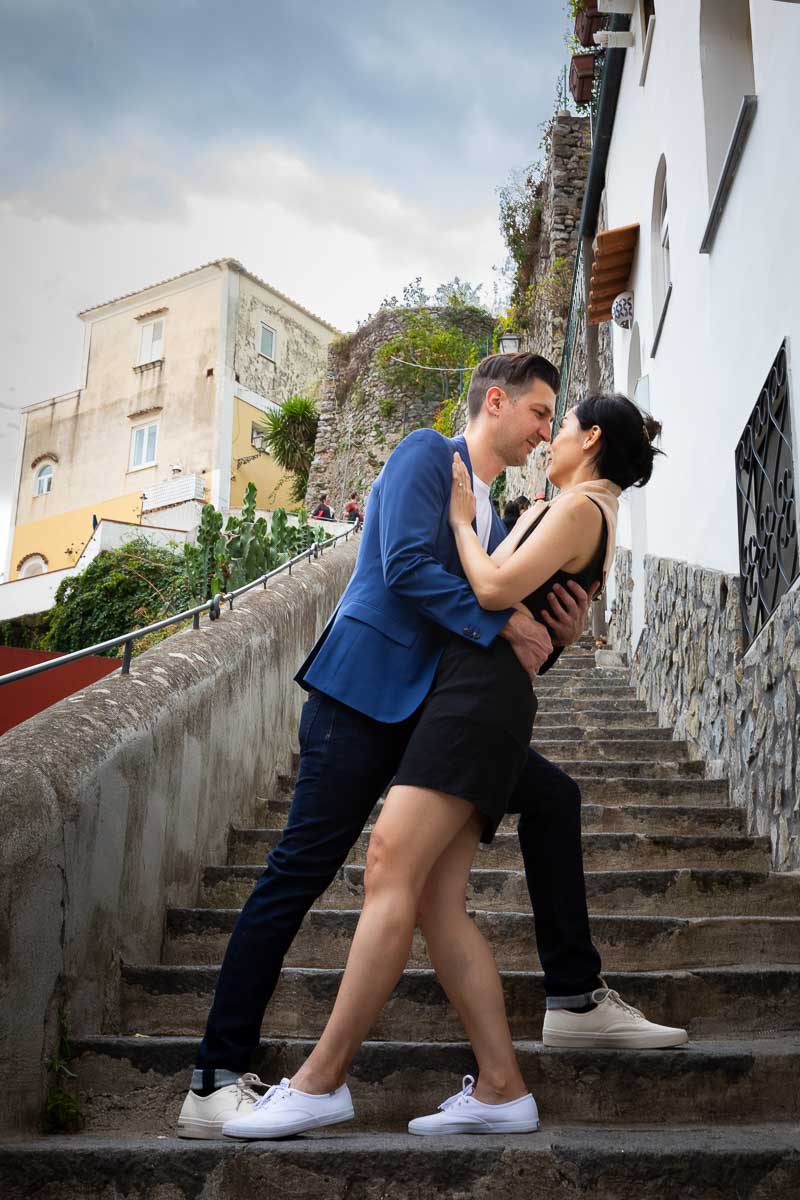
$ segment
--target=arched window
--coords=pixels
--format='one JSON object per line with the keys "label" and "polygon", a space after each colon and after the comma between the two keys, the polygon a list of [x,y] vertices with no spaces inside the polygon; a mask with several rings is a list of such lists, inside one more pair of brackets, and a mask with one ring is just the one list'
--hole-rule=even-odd
{"label": "arched window", "polygon": [[53,474],[53,470],[51,466],[46,463],[39,470],[36,476],[35,491],[35,495],[39,496],[47,494],[52,490]]}
{"label": "arched window", "polygon": [[700,19],[700,61],[703,92],[709,200],[714,197],[720,178],[725,157],[742,105],[743,96],[755,94],[755,84],[749,0],[701,0]]}
{"label": "arched window", "polygon": [[19,572],[20,578],[26,578],[42,574],[47,571],[48,563],[46,558],[40,554],[32,554],[27,556],[20,565]]}
{"label": "arched window", "polygon": [[657,346],[661,327],[671,291],[672,282],[666,160],[662,154],[657,168],[654,191],[651,231],[651,273],[654,319],[653,355]]}

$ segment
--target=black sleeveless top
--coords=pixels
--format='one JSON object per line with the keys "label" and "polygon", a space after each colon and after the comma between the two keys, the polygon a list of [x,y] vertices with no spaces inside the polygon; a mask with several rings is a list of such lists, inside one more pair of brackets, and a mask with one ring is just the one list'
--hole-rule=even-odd
{"label": "black sleeveless top", "polygon": [[[601,511],[602,525],[602,534],[598,549],[589,563],[577,573],[573,574],[560,570],[522,601],[537,620],[542,610],[549,608],[547,597],[555,584],[565,585],[568,581],[573,580],[586,590],[597,580],[603,581],[603,566],[607,548],[608,532],[606,520],[601,508],[591,497],[587,497]],[[551,509],[547,508],[539,515],[520,540],[520,547]]]}

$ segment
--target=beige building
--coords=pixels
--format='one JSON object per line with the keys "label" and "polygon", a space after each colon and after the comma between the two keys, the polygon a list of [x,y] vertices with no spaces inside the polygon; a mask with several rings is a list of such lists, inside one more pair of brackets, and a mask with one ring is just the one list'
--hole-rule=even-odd
{"label": "beige building", "polygon": [[234,259],[223,259],[80,313],[85,329],[82,381],[79,390],[24,408],[6,579],[10,581],[72,566],[91,537],[96,521],[106,520],[186,530],[196,524],[204,500],[224,510],[239,507],[248,481],[257,484],[259,509],[293,505],[287,479],[269,455],[259,451],[253,431],[265,413],[296,393],[318,395],[324,373],[328,346],[339,331],[253,275]]}

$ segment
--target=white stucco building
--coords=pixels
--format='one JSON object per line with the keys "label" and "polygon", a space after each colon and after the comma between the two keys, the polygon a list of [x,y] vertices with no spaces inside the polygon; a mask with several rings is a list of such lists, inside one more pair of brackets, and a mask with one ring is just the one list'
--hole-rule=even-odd
{"label": "white stucco building", "polygon": [[[796,133],[796,62],[800,41],[800,5],[778,0],[679,0],[657,3],[648,48],[644,4],[638,0],[630,23],[633,45],[626,50],[605,173],[601,223],[608,229],[638,223],[639,237],[628,286],[634,293],[634,325],[629,331],[613,326],[614,386],[639,400],[663,421],[668,462],[659,463],[650,487],[630,499],[620,539],[633,550],[633,645],[643,630],[644,555],[678,559],[734,574],[739,568],[735,450],[784,339],[790,364],[800,336],[800,249],[797,238],[800,155]],[[796,453],[800,419],[797,388],[789,387]]]}
{"label": "white stucco building", "polygon": [[729,779],[732,801],[747,810],[752,830],[771,837],[776,868],[800,868],[800,573],[796,497],[800,447],[800,403],[794,368],[800,351],[800,250],[797,221],[800,173],[794,93],[800,44],[800,4],[787,0],[598,0],[598,8],[612,12],[592,125],[593,141],[580,222],[579,246],[562,363],[561,407],[569,407],[588,391],[613,385],[663,422],[663,451],[647,488],[623,496],[615,576],[607,586],[611,644],[625,655],[640,698],[704,760],[713,776]]}

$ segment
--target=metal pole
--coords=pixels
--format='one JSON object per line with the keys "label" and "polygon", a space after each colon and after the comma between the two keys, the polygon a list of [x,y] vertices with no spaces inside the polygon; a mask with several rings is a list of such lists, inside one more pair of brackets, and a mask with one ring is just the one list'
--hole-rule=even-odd
{"label": "metal pole", "polygon": [[132,640],[124,642],[123,659],[121,670],[121,675],[129,675],[132,655]]}

